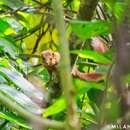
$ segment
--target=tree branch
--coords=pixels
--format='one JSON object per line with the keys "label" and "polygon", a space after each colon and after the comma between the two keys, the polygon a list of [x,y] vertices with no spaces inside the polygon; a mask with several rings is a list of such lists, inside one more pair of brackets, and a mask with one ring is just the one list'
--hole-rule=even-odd
{"label": "tree branch", "polygon": [[81,3],[79,11],[78,18],[82,20],[89,20],[87,21],[91,20],[92,16],[93,18],[94,12],[99,1],[100,0],[81,0]]}
{"label": "tree branch", "polygon": [[114,31],[113,36],[115,44],[116,56],[116,65],[113,77],[114,81],[114,86],[116,90],[118,95],[121,99],[120,105],[121,103],[122,125],[127,124],[127,120],[128,121],[126,117],[127,117],[130,106],[129,92],[126,86],[126,83],[124,83],[123,78],[127,76],[130,72],[130,38],[129,33],[130,35],[130,17],[127,12],[129,12],[130,10],[130,6],[129,8],[130,2],[129,0],[124,1],[127,3],[125,7],[124,6],[124,11],[120,23],[114,16],[113,24],[114,22]]}
{"label": "tree branch", "polygon": [[64,19],[64,15],[63,11],[62,4],[61,0],[53,0],[53,6],[55,13],[55,20],[57,27],[59,38],[59,49],[61,57],[61,59],[59,69],[60,73],[61,83],[65,98],[67,109],[66,130],[78,130],[80,129],[79,120],[77,116],[77,106],[75,102],[76,97],[76,93],[72,82],[72,77],[70,73],[71,73],[70,62],[69,50],[69,46],[68,41],[65,34],[66,34],[65,27]]}
{"label": "tree branch", "polygon": [[36,52],[40,42],[41,41],[43,36],[45,35],[49,28],[49,24],[46,30],[41,32],[41,33],[38,37],[36,41],[35,45],[32,51],[32,55],[33,54]]}

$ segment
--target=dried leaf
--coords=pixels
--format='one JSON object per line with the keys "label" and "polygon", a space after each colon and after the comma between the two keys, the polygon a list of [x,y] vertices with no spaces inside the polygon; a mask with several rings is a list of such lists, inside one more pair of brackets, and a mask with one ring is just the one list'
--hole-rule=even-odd
{"label": "dried leaf", "polygon": [[100,37],[96,37],[92,39],[91,45],[95,51],[96,50],[97,52],[104,53],[108,50],[107,44],[106,46],[105,41],[105,40]]}
{"label": "dried leaf", "polygon": [[92,81],[99,81],[103,79],[104,77],[105,76],[101,73],[94,72],[88,73],[80,72],[77,68],[76,66],[75,66],[72,71],[72,75],[75,77],[77,77],[83,80]]}

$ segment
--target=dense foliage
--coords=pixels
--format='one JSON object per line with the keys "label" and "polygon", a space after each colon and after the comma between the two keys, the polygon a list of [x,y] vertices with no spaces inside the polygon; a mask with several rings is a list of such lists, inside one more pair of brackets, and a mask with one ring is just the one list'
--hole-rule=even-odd
{"label": "dense foliage", "polygon": [[[41,130],[46,129],[50,130],[57,129],[64,129],[69,130],[73,129],[77,130],[81,129],[86,130],[112,130],[111,124],[121,124],[121,126],[128,124],[129,120],[128,112],[130,105],[128,96],[129,94],[129,62],[130,54],[129,47],[130,43],[129,32],[129,17],[127,13],[130,9],[128,0],[124,1],[120,0],[1,0],[0,3],[0,130]],[[123,27],[122,23],[125,23]],[[124,84],[123,88],[121,84]],[[125,44],[120,44],[124,42]]]}

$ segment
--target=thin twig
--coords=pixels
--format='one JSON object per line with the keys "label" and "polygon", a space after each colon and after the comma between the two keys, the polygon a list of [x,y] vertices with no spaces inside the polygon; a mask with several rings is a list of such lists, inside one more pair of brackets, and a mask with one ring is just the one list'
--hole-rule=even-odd
{"label": "thin twig", "polygon": [[32,53],[33,55],[36,51],[41,40],[44,35],[45,35],[49,28],[49,25],[48,28],[40,34],[36,41],[35,45],[33,49]]}

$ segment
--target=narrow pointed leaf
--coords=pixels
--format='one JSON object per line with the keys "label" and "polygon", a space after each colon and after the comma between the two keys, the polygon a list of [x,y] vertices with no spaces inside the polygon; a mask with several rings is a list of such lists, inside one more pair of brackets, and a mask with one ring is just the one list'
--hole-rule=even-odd
{"label": "narrow pointed leaf", "polygon": [[0,73],[4,75],[6,77],[11,81],[19,88],[29,97],[34,100],[38,103],[42,102],[44,98],[44,94],[38,89],[36,89],[38,88],[34,86],[27,80],[19,73],[15,71],[12,71],[6,68],[1,68],[0,71]]}
{"label": "narrow pointed leaf", "polygon": [[95,51],[87,50],[75,50],[70,52],[72,53],[70,54],[76,54],[80,57],[83,58],[90,59],[98,63],[105,64],[111,64],[111,60],[106,57],[101,53]]}
{"label": "narrow pointed leaf", "polygon": [[111,23],[106,21],[90,21],[92,22],[86,21],[71,21],[72,31],[78,35],[76,36],[78,36],[82,39],[87,39],[97,36],[102,35],[106,35],[110,33],[111,31]]}
{"label": "narrow pointed leaf", "polygon": [[41,114],[42,110],[41,108],[28,97],[21,92],[12,87],[2,84],[1,86],[0,84],[0,91],[6,95],[4,96],[7,96],[12,100],[14,101],[14,104],[11,105],[15,105],[15,103],[19,104],[20,106],[26,109],[26,110],[31,112],[35,114]]}
{"label": "narrow pointed leaf", "polygon": [[30,128],[26,121],[22,118],[13,114],[14,113],[6,112],[2,112],[1,110],[0,114],[0,118],[6,119],[7,120],[20,126],[28,129],[31,129],[31,126]]}
{"label": "narrow pointed leaf", "polygon": [[61,99],[56,100],[56,102],[50,106],[48,108],[44,109],[43,116],[46,117],[56,114],[63,111],[63,109],[64,111],[66,107],[65,102],[65,100],[63,98],[59,98]]}
{"label": "narrow pointed leaf", "polygon": [[0,46],[1,50],[0,51],[4,51],[4,52],[9,54],[12,58],[17,58],[15,57],[18,50],[17,49],[17,48],[14,43],[11,42],[4,38],[1,38],[0,41]]}

